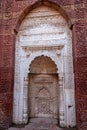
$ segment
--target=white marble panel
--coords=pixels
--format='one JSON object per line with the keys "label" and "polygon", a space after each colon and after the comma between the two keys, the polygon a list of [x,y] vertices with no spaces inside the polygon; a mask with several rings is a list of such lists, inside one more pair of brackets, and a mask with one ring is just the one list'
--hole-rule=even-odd
{"label": "white marble panel", "polygon": [[[63,17],[61,16],[59,12],[51,8],[43,6],[41,6],[32,11],[26,16],[21,25],[19,29],[19,31],[17,35],[16,41],[15,66],[15,74],[14,93],[14,97],[13,116],[13,122],[16,124],[20,124],[27,123],[28,121],[28,105],[27,101],[29,100],[27,95],[28,87],[28,81],[26,81],[29,71],[29,69],[30,65],[35,58],[42,55],[50,57],[54,62],[56,65],[58,69],[57,74],[58,72],[59,79],[61,79],[59,83],[60,84],[60,88],[59,111],[59,116],[60,124],[62,127],[67,126],[75,126],[75,109],[74,102],[75,104],[74,95],[74,81],[73,66],[72,47],[72,33],[70,29],[68,27],[67,23]],[[40,51],[39,47],[44,47],[42,46],[47,47],[47,46],[51,47],[50,50],[45,49]],[[71,106],[73,103],[73,109],[69,110],[67,106],[70,104]],[[36,48],[36,51],[32,49],[33,50],[29,50],[29,47],[33,47]],[[56,51],[53,47],[56,46],[61,48],[57,50]],[[71,117],[73,112],[74,113],[72,119]],[[27,47],[24,51],[23,47]],[[35,93],[34,90],[33,93]]]}
{"label": "white marble panel", "polygon": [[70,74],[73,74],[73,57],[71,56],[64,56],[63,58],[64,62],[63,66],[64,64],[64,73],[68,74],[66,73]]}
{"label": "white marble panel", "polygon": [[66,116],[67,123],[67,127],[74,127],[76,124],[75,111],[75,94],[74,96],[75,92],[74,89],[65,89],[65,96],[66,102],[66,106],[67,118]]}
{"label": "white marble panel", "polygon": [[65,73],[65,77],[64,75],[65,79],[64,78],[65,83],[65,89],[75,89],[74,84],[75,84],[74,81],[74,74],[73,73],[69,74]]}

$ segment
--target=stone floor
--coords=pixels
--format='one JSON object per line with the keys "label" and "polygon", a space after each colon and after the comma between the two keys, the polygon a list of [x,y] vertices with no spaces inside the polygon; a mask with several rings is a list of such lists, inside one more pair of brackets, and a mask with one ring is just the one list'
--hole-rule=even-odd
{"label": "stone floor", "polygon": [[76,130],[76,128],[59,128],[57,125],[57,120],[48,118],[34,118],[32,119],[31,119],[29,124],[23,127],[24,126],[20,126],[16,127],[18,126],[14,127],[11,127],[7,130]]}

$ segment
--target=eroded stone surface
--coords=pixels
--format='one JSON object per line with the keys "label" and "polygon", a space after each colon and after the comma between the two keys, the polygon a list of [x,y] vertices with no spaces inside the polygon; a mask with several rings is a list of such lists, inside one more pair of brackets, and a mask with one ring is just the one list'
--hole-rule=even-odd
{"label": "eroded stone surface", "polygon": [[[67,23],[63,17],[61,16],[59,12],[55,10],[45,6],[42,6],[34,10],[29,14],[27,16],[22,23],[19,30],[16,41],[15,68],[15,76],[14,93],[14,97],[13,118],[13,122],[17,124],[27,123],[29,116],[29,105],[31,104],[28,104],[29,98],[28,94],[29,84],[28,76],[30,72],[30,68],[32,63],[35,59],[36,58],[42,56],[46,56],[52,60],[55,64],[57,68],[57,73],[59,80],[58,85],[59,83],[59,94],[60,92],[59,101],[59,115],[60,125],[64,127],[64,126],[68,127],[69,126],[75,126],[76,123],[75,118],[75,109],[74,88],[74,80],[73,67],[72,46],[72,36],[71,31],[68,27]],[[46,71],[44,70],[43,74]],[[40,64],[40,63],[41,62],[37,63]],[[38,71],[38,66],[37,69]]]}

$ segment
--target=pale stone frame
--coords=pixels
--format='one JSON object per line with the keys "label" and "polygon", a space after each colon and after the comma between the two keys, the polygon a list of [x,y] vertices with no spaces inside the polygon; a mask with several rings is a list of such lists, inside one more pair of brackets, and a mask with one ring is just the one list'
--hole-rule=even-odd
{"label": "pale stone frame", "polygon": [[[40,51],[38,52],[32,53],[29,57],[25,62],[26,62],[25,65],[25,69],[23,70],[24,59],[23,61],[21,58],[20,65],[20,72],[22,73],[18,74],[18,77],[20,77],[20,74],[22,76],[21,79],[22,80],[18,82],[20,82],[18,87],[19,87],[19,91],[18,89],[17,91],[18,88],[16,87],[16,81],[15,83],[14,96],[20,95],[19,96],[18,101],[16,101],[16,105],[14,100],[13,118],[13,122],[17,124],[26,124],[28,121],[28,103],[27,105],[28,98],[27,94],[28,88],[29,87],[28,84],[28,77],[30,65],[35,58],[39,56],[43,56],[41,55],[47,56],[52,59],[52,62],[53,60],[56,65],[58,70],[57,74],[58,73],[59,82],[59,86],[58,86],[60,91],[59,108],[59,118],[60,126],[65,127],[67,126],[66,118],[67,118],[65,105],[66,107],[65,98],[64,85],[64,81],[63,66],[60,62],[60,60],[58,58],[57,54],[52,53],[54,52],[42,51],[44,52]],[[18,110],[17,112],[17,108],[15,111],[15,105],[19,107]],[[16,115],[19,115],[17,118]],[[16,72],[15,72],[16,74],[18,73]],[[17,93],[18,91],[18,95]],[[20,100],[20,104],[19,102]],[[22,107],[22,111],[21,109]]]}
{"label": "pale stone frame", "polygon": [[[27,93],[26,89],[27,91],[28,81],[28,75],[27,75],[29,72],[29,66],[32,62],[34,59],[35,58],[42,55],[50,57],[54,62],[57,66],[58,69],[59,70],[61,70],[59,64],[58,65],[56,64],[58,60],[57,61],[58,58],[56,53],[57,60],[56,58],[55,58],[56,60],[53,60],[53,58],[52,58],[50,54],[49,56],[41,52],[39,55],[39,52],[37,56],[36,54],[34,58],[30,58],[32,59],[31,61],[29,57],[28,59],[26,60],[30,62],[25,63],[27,64],[27,68],[24,66],[25,69],[23,71],[23,67],[22,69],[23,65],[22,67],[20,63],[20,73],[21,71],[23,72],[20,74],[22,76],[24,75],[22,73],[24,73],[25,73],[25,74],[24,78],[23,76],[21,80],[21,84],[19,83],[19,90],[20,88],[21,85],[21,94],[20,93],[20,90],[18,93],[21,95],[19,96],[18,106],[19,106],[19,102],[23,99],[22,105],[21,103],[20,106],[19,108],[20,108],[22,107],[23,110],[22,111],[19,109],[20,111],[19,113],[16,113],[17,111],[15,113],[13,116],[13,122],[17,124],[22,124],[20,123],[24,124],[22,123],[26,124],[28,119],[28,118],[27,114],[26,114],[28,110],[27,111],[27,107],[25,107],[27,103]],[[60,106],[59,110],[60,118],[60,126],[65,127],[67,126],[68,128],[68,124],[67,121],[68,123],[67,119],[68,121],[67,117],[68,119],[66,109],[65,103],[66,105],[65,96],[65,92],[66,94],[64,87],[64,81],[65,75],[64,77],[62,70],[61,72],[57,72],[60,80],[59,79],[60,89],[60,93],[61,91],[60,98]],[[16,95],[17,90],[18,91],[18,89],[16,86],[15,88],[16,84],[15,83],[14,88],[16,89],[16,91],[14,95]],[[24,63],[24,59],[21,59],[21,62]],[[16,115],[20,116],[19,118],[21,119],[16,118]],[[15,102],[14,105],[13,114],[14,112],[15,106]],[[25,97],[23,98],[23,94],[22,96],[23,93],[24,95]],[[25,90],[26,93],[25,94],[24,93]],[[53,52],[49,53],[52,54],[52,53]],[[24,108],[23,108],[22,106],[24,106]]]}
{"label": "pale stone frame", "polygon": [[[28,78],[30,77],[28,77],[30,65],[34,59],[38,57],[44,55],[42,56],[46,56],[50,58],[51,58],[52,62],[53,60],[56,65],[58,70],[57,72],[59,80],[59,87],[58,85],[59,89],[60,93],[61,93],[60,96],[59,103],[60,108],[59,106],[59,112],[60,126],[64,126],[65,128],[66,124],[63,116],[63,113],[66,113],[64,111],[65,107],[64,109],[65,105],[64,100],[64,95],[63,94],[65,93],[62,93],[60,92],[64,90],[63,89],[63,78],[64,80],[63,73],[63,69],[62,71],[63,67],[62,69],[61,64],[59,60],[56,59],[58,59],[57,55],[52,53],[53,52],[44,51],[42,52],[40,51],[32,54],[31,55],[27,60],[27,64],[26,62],[27,66],[25,72],[25,80],[26,78],[25,82],[26,86],[25,88],[27,88],[28,91],[28,88],[26,87],[29,87],[28,84]],[[27,103],[28,99],[26,101],[26,98],[23,99],[24,101],[25,106],[24,104],[25,108],[23,109],[25,110],[23,114],[25,115],[23,116],[28,118],[28,115],[27,116],[26,113],[28,114],[28,111],[26,108],[26,105],[28,109]],[[23,97],[28,97],[26,92],[26,96]]]}

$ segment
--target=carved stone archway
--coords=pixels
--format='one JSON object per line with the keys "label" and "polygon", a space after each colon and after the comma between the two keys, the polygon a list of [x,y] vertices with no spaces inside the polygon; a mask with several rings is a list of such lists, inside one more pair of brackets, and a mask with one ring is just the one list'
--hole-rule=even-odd
{"label": "carved stone archway", "polygon": [[29,91],[28,95],[29,99],[28,101],[29,107],[29,116],[30,118],[35,117],[33,118],[40,117],[49,117],[58,119],[59,117],[59,90],[58,77],[56,64],[49,58],[50,57],[44,56],[43,55],[38,57],[33,60],[30,66],[29,81]]}
{"label": "carved stone archway", "polygon": [[28,122],[28,102],[27,104],[28,98],[28,94],[27,96],[28,88],[28,74],[30,73],[29,69],[32,62],[36,57],[41,56],[46,56],[50,58],[56,65],[58,70],[57,72],[59,79],[59,89],[60,93],[59,106],[59,118],[60,126],[64,127],[68,127],[70,126],[72,127],[76,125],[75,116],[75,112],[74,85],[74,77],[73,66],[72,45],[72,33],[67,24],[66,20],[61,16],[60,12],[45,6],[41,6],[32,11],[31,12],[24,20],[21,25],[16,39],[16,44],[15,65],[15,73],[14,92],[14,96],[13,117],[13,122],[17,124],[24,124]]}

